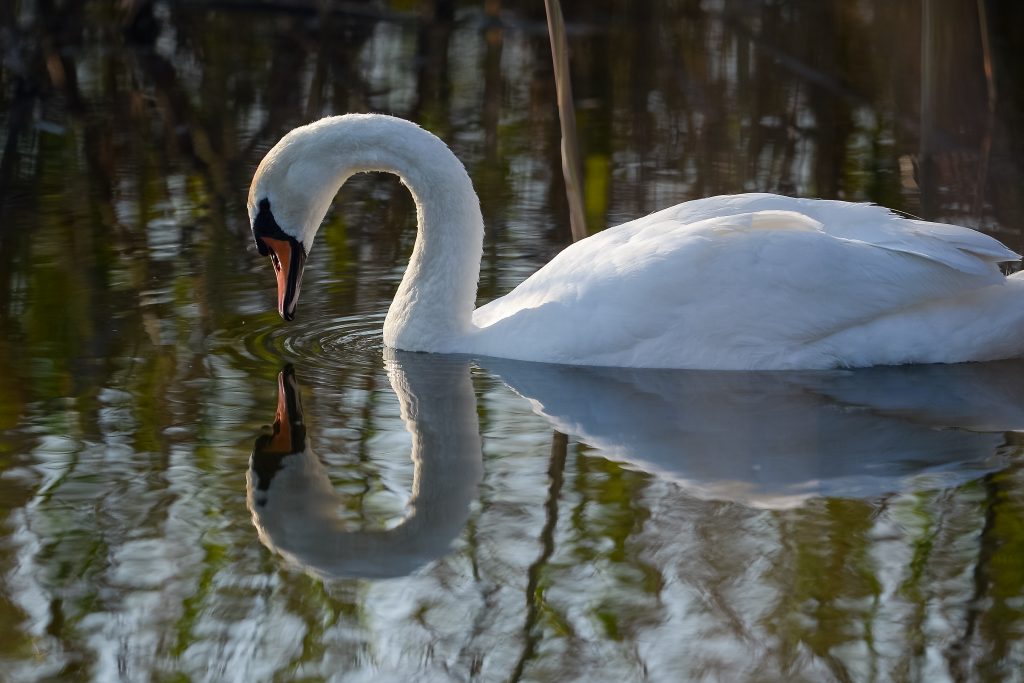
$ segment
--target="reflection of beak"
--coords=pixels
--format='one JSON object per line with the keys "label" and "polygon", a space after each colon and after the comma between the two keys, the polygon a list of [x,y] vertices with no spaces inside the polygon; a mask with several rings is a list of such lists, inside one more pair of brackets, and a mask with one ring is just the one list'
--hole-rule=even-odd
{"label": "reflection of beak", "polygon": [[[293,238],[280,239],[267,236],[259,237],[268,252],[275,270],[278,288],[278,311],[282,318],[287,321],[293,320],[298,298],[306,256],[306,252],[302,244]],[[259,250],[264,253],[264,248]]]}
{"label": "reflection of beak", "polygon": [[293,367],[289,364],[278,374],[278,404],[271,434],[262,436],[257,441],[255,451],[261,454],[272,455],[289,455],[303,450],[306,435],[297,383],[295,379]]}
{"label": "reflection of beak", "polygon": [[277,447],[277,452],[284,453],[295,453],[303,448],[305,437],[305,430],[298,388],[292,365],[287,365],[278,375],[278,405],[275,417],[274,429],[275,433],[271,445]]}
{"label": "reflection of beak", "polygon": [[298,390],[293,368],[289,365],[280,372],[278,378],[278,403],[274,422],[271,428],[271,433],[262,435],[256,439],[253,451],[251,465],[257,476],[258,488],[264,490],[268,487],[273,475],[281,466],[281,460],[286,456],[302,452],[305,447],[306,433]]}

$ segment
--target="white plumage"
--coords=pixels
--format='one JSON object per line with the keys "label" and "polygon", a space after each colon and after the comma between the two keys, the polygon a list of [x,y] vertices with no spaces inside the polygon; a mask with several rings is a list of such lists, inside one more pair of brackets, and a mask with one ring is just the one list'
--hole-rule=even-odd
{"label": "white plumage", "polygon": [[412,258],[384,324],[385,344],[404,350],[466,353],[545,362],[609,366],[729,369],[777,369],[992,360],[1024,355],[1024,274],[1004,278],[997,264],[1021,258],[995,239],[966,228],[903,218],[879,206],[758,194],[713,197],[687,202],[604,231],[570,246],[507,295],[473,311],[483,232],[478,201],[463,166],[440,140],[410,122],[381,115],[350,115],[325,119],[292,131],[270,152],[258,170],[250,192],[250,212],[255,218],[257,202],[267,197],[283,231],[308,248],[337,189],[353,172],[381,170],[399,174],[417,202],[419,233]]}

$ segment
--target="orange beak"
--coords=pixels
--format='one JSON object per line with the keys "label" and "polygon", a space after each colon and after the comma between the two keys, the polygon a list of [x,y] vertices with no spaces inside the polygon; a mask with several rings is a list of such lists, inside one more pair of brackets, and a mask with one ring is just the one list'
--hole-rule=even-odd
{"label": "orange beak", "polygon": [[293,319],[299,293],[306,255],[305,250],[299,242],[293,239],[281,239],[262,235],[260,239],[269,251],[276,277],[278,290],[278,312],[284,320],[289,321]]}

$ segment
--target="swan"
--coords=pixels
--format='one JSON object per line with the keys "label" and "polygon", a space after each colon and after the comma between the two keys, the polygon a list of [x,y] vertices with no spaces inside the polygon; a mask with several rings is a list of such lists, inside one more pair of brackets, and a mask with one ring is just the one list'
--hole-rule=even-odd
{"label": "swan", "polygon": [[759,193],[712,197],[686,202],[601,232],[569,246],[510,293],[474,310],[484,228],[478,199],[463,165],[440,139],[411,122],[380,114],[352,114],[325,118],[290,131],[265,155],[254,176],[246,203],[259,254],[270,257],[277,277],[278,311],[286,321],[294,318],[306,256],[337,190],[352,174],[374,170],[397,174],[413,195],[419,228],[411,258],[383,324],[383,341],[387,347],[411,351],[455,353],[575,365],[738,370],[806,369],[995,360],[1024,355],[1024,271],[1006,278],[998,265],[1021,257],[993,238],[964,227],[905,218],[877,205],[795,198]]}

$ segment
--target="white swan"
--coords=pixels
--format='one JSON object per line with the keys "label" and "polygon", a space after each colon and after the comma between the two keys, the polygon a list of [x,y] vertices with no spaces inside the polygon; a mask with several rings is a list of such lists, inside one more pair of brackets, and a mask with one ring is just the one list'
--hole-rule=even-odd
{"label": "white swan", "polygon": [[1024,272],[1004,278],[997,264],[1021,258],[993,238],[963,227],[902,218],[879,206],[758,194],[714,197],[687,202],[602,232],[570,246],[506,296],[473,310],[482,250],[483,223],[477,198],[465,169],[441,140],[408,121],[381,115],[350,115],[327,118],[291,131],[263,158],[250,187],[248,206],[257,248],[272,258],[278,278],[278,311],[289,321],[294,315],[305,257],[334,195],[349,176],[366,170],[397,173],[415,198],[419,230],[411,260],[384,321],[384,344],[410,351],[459,352],[526,360],[587,365],[721,369],[781,369],[991,360],[1024,355]]}

